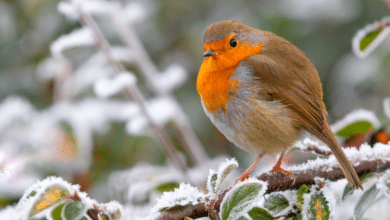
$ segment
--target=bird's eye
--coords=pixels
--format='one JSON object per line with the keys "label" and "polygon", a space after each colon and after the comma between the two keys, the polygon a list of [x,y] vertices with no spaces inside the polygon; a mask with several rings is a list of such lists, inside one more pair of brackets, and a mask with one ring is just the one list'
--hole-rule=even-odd
{"label": "bird's eye", "polygon": [[232,38],[230,41],[230,46],[232,47],[236,47],[237,46],[237,42],[235,38]]}

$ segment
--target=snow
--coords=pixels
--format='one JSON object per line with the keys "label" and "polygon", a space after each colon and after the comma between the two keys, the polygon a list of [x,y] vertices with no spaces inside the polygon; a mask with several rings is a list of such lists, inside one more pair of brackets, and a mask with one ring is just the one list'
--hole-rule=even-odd
{"label": "snow", "polygon": [[[172,100],[168,98],[158,98],[147,102],[146,104],[148,112],[150,115],[153,121],[161,125],[165,124],[168,120],[173,119],[177,116],[177,110],[176,103]],[[148,122],[144,116],[140,114],[136,117],[128,122],[126,126],[126,130],[128,134],[135,135],[143,135],[145,130],[148,126]]]}
{"label": "snow", "polygon": [[361,120],[365,121],[369,121],[373,126],[374,128],[378,128],[381,124],[374,112],[363,109],[358,109],[348,114],[342,119],[337,122],[331,126],[331,129],[335,132],[336,132],[353,123]]}
{"label": "snow", "polygon": [[204,199],[205,195],[201,192],[195,187],[194,187],[189,184],[181,183],[179,188],[174,190],[174,192],[164,192],[162,196],[158,199],[157,203],[152,209],[152,213],[156,213],[160,210],[164,208],[169,208],[174,207],[178,205],[180,206],[184,206],[189,204],[196,205],[202,202],[204,202]]}
{"label": "snow", "polygon": [[115,76],[111,79],[105,78],[103,78],[99,80],[95,83],[94,90],[97,96],[103,98],[107,98],[116,94],[120,92],[125,88],[129,86],[133,86],[135,85],[137,80],[133,73],[129,72],[123,72]]}
{"label": "snow", "polygon": [[[330,150],[328,146],[321,142],[312,140],[311,138],[304,138],[303,140],[299,140],[294,143],[293,146],[303,151],[307,151],[309,147],[313,146],[317,148],[322,151],[326,152],[330,152]],[[314,151],[313,153],[315,153]]]}
{"label": "snow", "polygon": [[54,57],[62,55],[62,51],[72,48],[76,47],[93,45],[95,41],[92,33],[90,29],[86,27],[84,27],[79,29],[75,30],[68,34],[60,37],[51,44],[50,48],[51,52]]}
{"label": "snow", "polygon": [[390,199],[390,187],[389,189],[390,181],[390,170],[388,170],[383,173],[383,177],[382,175],[377,183],[377,187],[382,193],[383,194],[389,199]]}
{"label": "snow", "polygon": [[383,102],[383,109],[385,110],[383,110],[385,115],[386,115],[389,120],[390,118],[390,97],[388,97],[384,99]]}
{"label": "snow", "polygon": [[158,86],[160,91],[164,91],[168,92],[184,84],[184,83],[187,79],[187,73],[185,69],[181,66],[177,64],[171,64],[165,71],[161,73],[156,80],[156,81],[155,85]]}
{"label": "snow", "polygon": [[32,106],[29,102],[24,99],[19,97],[12,96],[7,98],[0,104],[0,131],[4,131],[4,129],[6,129],[12,124],[18,124],[23,123],[29,121],[35,112],[34,108]]}
{"label": "snow", "polygon": [[129,2],[125,7],[122,12],[122,18],[126,20],[127,22],[131,24],[138,21],[145,19],[147,15],[146,15],[147,13],[143,5],[138,2]]}
{"label": "snow", "polygon": [[[383,161],[390,161],[390,144],[376,143],[372,148],[367,144],[362,144],[359,150],[355,148],[344,148],[343,150],[346,155],[350,161],[352,165],[357,165],[363,160],[371,161],[380,159]],[[320,169],[320,167],[322,171],[331,171],[334,167],[339,166],[337,161],[333,155],[332,155],[325,159],[323,158],[317,158],[314,160],[309,160],[307,163],[291,166],[289,170],[293,172],[304,172],[307,170]]]}
{"label": "snow", "polygon": [[377,21],[371,24],[366,25],[363,29],[359,30],[355,35],[352,40],[352,47],[354,54],[360,58],[364,58],[368,56],[374,49],[378,47],[378,46],[387,36],[390,32],[390,27],[388,26],[384,27],[381,33],[366,47],[364,51],[360,51],[360,43],[363,38],[369,33],[373,31],[378,29],[378,26],[380,26],[381,22],[390,22],[390,17],[383,17],[381,21]]}

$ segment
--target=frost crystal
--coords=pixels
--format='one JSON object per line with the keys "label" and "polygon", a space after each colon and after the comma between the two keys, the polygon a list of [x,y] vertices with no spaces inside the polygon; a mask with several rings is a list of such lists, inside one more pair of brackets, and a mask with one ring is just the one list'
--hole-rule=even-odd
{"label": "frost crystal", "polygon": [[184,206],[190,204],[195,205],[201,202],[204,202],[204,194],[197,189],[197,188],[192,186],[188,184],[181,183],[179,188],[177,190],[176,188],[174,192],[164,192],[162,196],[158,200],[157,204],[153,207],[152,212],[156,213],[157,212],[168,209],[173,208],[177,206]]}

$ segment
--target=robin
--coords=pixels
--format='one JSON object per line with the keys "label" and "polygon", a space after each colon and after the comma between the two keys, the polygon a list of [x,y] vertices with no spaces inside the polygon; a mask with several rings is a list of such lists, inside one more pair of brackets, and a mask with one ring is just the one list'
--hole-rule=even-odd
{"label": "robin", "polygon": [[197,82],[197,88],[206,114],[217,128],[232,142],[237,146],[258,155],[257,159],[241,176],[236,182],[246,179],[254,168],[264,155],[281,153],[278,161],[270,172],[281,172],[293,178],[293,174],[281,168],[281,162],[286,151],[301,135],[302,131],[307,131],[328,145],[335,156],[350,186],[363,189],[361,183],[354,169],[335,138],[326,119],[327,112],[323,100],[322,86],[317,72],[313,64],[302,51],[286,40],[270,32],[263,31],[252,28],[236,21],[222,21],[210,25],[206,29],[203,36],[204,52],[204,59],[199,71]]}

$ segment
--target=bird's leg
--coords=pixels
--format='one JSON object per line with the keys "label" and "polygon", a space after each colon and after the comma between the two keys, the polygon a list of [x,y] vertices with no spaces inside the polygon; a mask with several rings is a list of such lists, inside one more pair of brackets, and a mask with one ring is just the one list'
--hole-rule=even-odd
{"label": "bird's leg", "polygon": [[263,154],[259,154],[259,155],[253,163],[249,166],[247,170],[245,170],[242,174],[235,182],[236,185],[239,182],[241,182],[249,178],[249,175],[252,171],[262,158],[265,155]]}
{"label": "bird's leg", "polygon": [[281,169],[281,164],[286,151],[283,151],[280,156],[277,163],[275,165],[272,169],[272,170],[268,172],[272,173],[279,172],[289,176],[291,178],[295,180],[294,174],[292,172],[285,170],[282,168]]}

